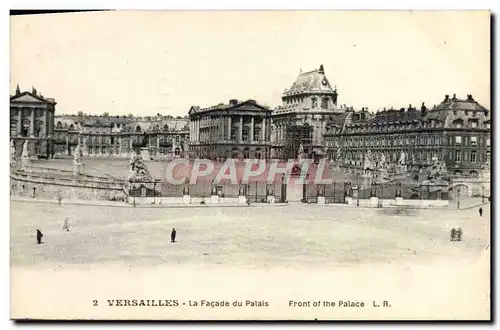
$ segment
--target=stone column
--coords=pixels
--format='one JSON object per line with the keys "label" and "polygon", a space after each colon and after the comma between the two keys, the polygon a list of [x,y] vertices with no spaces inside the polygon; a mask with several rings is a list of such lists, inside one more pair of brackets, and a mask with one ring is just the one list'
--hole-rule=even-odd
{"label": "stone column", "polygon": [[250,141],[254,141],[254,116],[251,116],[251,120],[250,133]]}
{"label": "stone column", "polygon": [[261,130],[261,139],[262,141],[266,141],[267,140],[266,137],[266,118],[264,117],[262,121]]}
{"label": "stone column", "polygon": [[33,137],[34,137],[34,132],[35,132],[34,128],[35,122],[35,109],[33,108],[31,109],[30,126],[30,136]]}
{"label": "stone column", "polygon": [[132,152],[133,148],[133,137],[131,134],[129,137],[129,152]]}
{"label": "stone column", "polygon": [[66,149],[66,155],[69,155],[69,135],[66,135],[66,145],[65,143]]}
{"label": "stone column", "polygon": [[20,136],[22,132],[22,108],[18,108],[17,119],[18,120],[17,125],[16,132],[17,130],[17,135]]}
{"label": "stone column", "polygon": [[232,132],[231,131],[232,121],[232,117],[230,116],[228,116],[228,122],[227,139],[230,140],[231,140],[231,136]]}
{"label": "stone column", "polygon": [[46,138],[47,136],[47,111],[44,110],[43,112],[42,119],[42,125],[41,134],[43,138]]}
{"label": "stone column", "polygon": [[156,139],[156,151],[158,157],[160,154],[160,136],[157,136]]}
{"label": "stone column", "polygon": [[83,145],[82,149],[83,147],[82,154],[84,155],[88,155],[87,144],[86,146],[87,142],[87,136],[82,135],[82,137],[81,135]]}
{"label": "stone column", "polygon": [[243,116],[240,116],[239,131],[239,139],[240,143],[242,141],[243,131]]}

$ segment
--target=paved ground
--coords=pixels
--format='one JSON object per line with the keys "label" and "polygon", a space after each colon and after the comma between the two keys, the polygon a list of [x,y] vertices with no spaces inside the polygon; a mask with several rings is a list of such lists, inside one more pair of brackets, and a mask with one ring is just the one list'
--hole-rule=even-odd
{"label": "paved ground", "polygon": [[[231,208],[149,209],[117,208],[102,206],[66,205],[18,202],[12,201],[11,206],[11,265],[15,267],[38,266],[61,267],[80,264],[96,265],[101,264],[124,266],[149,266],[179,264],[190,265],[221,265],[263,269],[275,267],[322,267],[357,264],[416,263],[442,258],[460,260],[477,257],[489,243],[489,205],[483,206],[485,211],[481,219],[476,208],[458,211],[452,210],[360,209],[343,207],[322,207],[315,205],[296,204],[280,208]],[[462,226],[464,233],[464,242],[450,242],[448,235],[452,226]],[[34,235],[38,227],[44,234],[44,244],[37,246]],[[178,243],[170,244],[170,231],[174,227],[178,230]],[[65,217],[71,222],[71,232],[64,232],[61,228]]]}

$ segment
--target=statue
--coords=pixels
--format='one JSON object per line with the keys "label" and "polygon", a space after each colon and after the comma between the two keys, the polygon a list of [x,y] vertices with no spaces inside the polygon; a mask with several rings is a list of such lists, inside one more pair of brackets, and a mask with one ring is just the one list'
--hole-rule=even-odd
{"label": "statue", "polygon": [[366,154],[365,155],[364,161],[363,168],[366,172],[367,169],[373,169],[373,157],[371,151],[372,150],[368,150]]}
{"label": "statue", "polygon": [[11,165],[17,165],[17,160],[15,146],[14,140],[11,140],[10,145],[10,159]]}
{"label": "statue", "polygon": [[386,164],[385,163],[386,159],[384,153],[382,152],[380,156],[379,167],[381,169],[385,169]]}
{"label": "statue", "polygon": [[82,152],[80,146],[80,144],[78,144],[75,149],[74,151],[74,155],[73,164],[76,165],[80,165],[81,163]]}
{"label": "statue", "polygon": [[28,142],[27,140],[23,143],[23,147],[21,157],[21,165],[22,169],[26,169],[30,164],[30,161],[28,149]]}
{"label": "statue", "polygon": [[304,151],[302,143],[300,143],[299,146],[297,157],[299,161],[303,159],[303,157]]}
{"label": "statue", "polygon": [[399,165],[407,165],[405,164],[406,158],[406,156],[404,151],[401,151],[399,161]]}

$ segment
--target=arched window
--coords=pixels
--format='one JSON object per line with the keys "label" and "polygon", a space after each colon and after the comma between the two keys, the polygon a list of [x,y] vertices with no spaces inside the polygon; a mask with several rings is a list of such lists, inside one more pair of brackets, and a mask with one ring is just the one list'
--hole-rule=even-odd
{"label": "arched window", "polygon": [[327,97],[326,97],[322,99],[321,108],[324,109],[328,109],[328,103],[329,101]]}
{"label": "arched window", "polygon": [[232,151],[232,158],[236,159],[237,158],[238,158],[239,153],[237,148],[233,148]]}
{"label": "arched window", "polygon": [[311,108],[313,109],[317,108],[317,100],[314,96],[312,99],[312,104]]}
{"label": "arched window", "polygon": [[248,148],[245,148],[243,151],[243,155],[244,159],[249,159],[250,157],[250,153]]}
{"label": "arched window", "polygon": [[58,123],[57,121],[56,128],[61,129],[62,127],[62,125],[60,121]]}
{"label": "arched window", "polygon": [[138,126],[136,126],[136,130],[134,131],[138,132],[141,132],[141,128],[138,124]]}
{"label": "arched window", "polygon": [[74,129],[74,125],[72,123],[69,128],[72,130]]}
{"label": "arched window", "polygon": [[163,127],[163,131],[168,131],[169,129],[168,125],[166,123]]}

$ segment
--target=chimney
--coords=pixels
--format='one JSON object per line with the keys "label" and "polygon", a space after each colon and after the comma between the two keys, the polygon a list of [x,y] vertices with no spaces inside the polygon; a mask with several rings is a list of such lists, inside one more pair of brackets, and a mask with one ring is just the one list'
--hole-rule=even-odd
{"label": "chimney", "polygon": [[15,95],[17,95],[15,96],[20,95],[20,90],[19,83],[16,88],[16,89]]}
{"label": "chimney", "polygon": [[229,104],[234,106],[234,105],[238,104],[238,100],[236,99],[230,99],[229,102]]}
{"label": "chimney", "polygon": [[445,96],[444,102],[448,102],[449,100],[449,96],[447,93]]}
{"label": "chimney", "polygon": [[319,73],[324,73],[324,68],[322,64],[321,64],[319,69]]}
{"label": "chimney", "polygon": [[456,99],[456,94],[453,94],[453,99],[451,100],[456,100],[457,98]]}
{"label": "chimney", "polygon": [[475,101],[474,100],[471,94],[467,95],[467,100],[473,102],[471,101]]}

